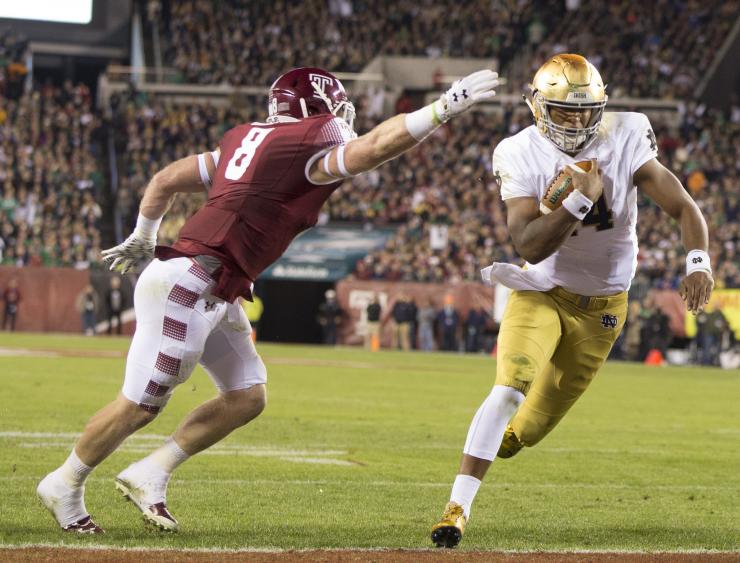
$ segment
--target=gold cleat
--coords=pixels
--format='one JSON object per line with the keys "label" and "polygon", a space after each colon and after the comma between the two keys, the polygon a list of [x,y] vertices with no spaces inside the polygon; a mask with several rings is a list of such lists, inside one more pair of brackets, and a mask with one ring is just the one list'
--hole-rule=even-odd
{"label": "gold cleat", "polygon": [[511,458],[521,450],[524,446],[517,436],[515,434],[511,425],[507,425],[502,442],[497,454],[497,457],[502,458]]}
{"label": "gold cleat", "polygon": [[446,506],[441,519],[438,523],[433,526],[431,536],[432,542],[438,547],[453,548],[461,541],[466,523],[466,518],[464,515],[463,507],[457,503],[451,501]]}

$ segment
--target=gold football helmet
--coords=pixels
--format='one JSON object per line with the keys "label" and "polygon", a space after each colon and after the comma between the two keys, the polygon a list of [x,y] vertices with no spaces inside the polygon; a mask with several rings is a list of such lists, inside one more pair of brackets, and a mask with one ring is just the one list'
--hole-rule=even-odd
{"label": "gold football helmet", "polygon": [[[575,154],[586,148],[596,137],[608,97],[605,91],[605,86],[597,69],[585,57],[575,54],[561,54],[551,58],[537,71],[531,85],[531,99],[525,99],[533,114],[536,125],[540,132],[558,148],[569,154]],[[578,110],[591,109],[591,115],[585,127],[570,127],[554,123],[550,114],[552,107],[558,107],[567,110]]]}

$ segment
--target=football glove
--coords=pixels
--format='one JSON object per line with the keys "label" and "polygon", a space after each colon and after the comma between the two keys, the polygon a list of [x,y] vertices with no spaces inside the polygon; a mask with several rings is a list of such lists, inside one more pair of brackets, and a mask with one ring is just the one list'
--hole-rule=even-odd
{"label": "football glove", "polygon": [[473,73],[453,83],[449,90],[442,95],[440,99],[443,110],[442,121],[446,121],[453,117],[466,111],[476,103],[493,98],[496,93],[494,89],[498,86],[498,73],[485,69]]}
{"label": "football glove", "polygon": [[153,258],[156,242],[156,238],[147,237],[135,231],[122,243],[114,247],[101,251],[103,261],[108,265],[111,271],[118,271],[123,274],[127,273],[138,259]]}

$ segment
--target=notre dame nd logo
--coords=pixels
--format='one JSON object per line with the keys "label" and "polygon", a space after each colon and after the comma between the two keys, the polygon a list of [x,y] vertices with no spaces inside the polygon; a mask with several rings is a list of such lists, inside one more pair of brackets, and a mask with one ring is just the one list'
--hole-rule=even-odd
{"label": "notre dame nd logo", "polygon": [[611,328],[613,329],[617,327],[618,321],[617,316],[608,314],[603,314],[601,319],[601,323],[604,328]]}

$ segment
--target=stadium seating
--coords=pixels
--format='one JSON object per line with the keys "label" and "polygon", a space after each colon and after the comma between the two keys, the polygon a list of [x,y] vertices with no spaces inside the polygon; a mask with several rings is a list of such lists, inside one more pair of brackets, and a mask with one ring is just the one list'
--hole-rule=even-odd
{"label": "stadium seating", "polygon": [[312,65],[343,71],[360,71],[376,54],[497,58],[503,75],[509,79],[507,89],[518,94],[547,56],[568,49],[586,54],[609,79],[611,96],[678,98],[690,96],[734,22],[736,8],[733,2],[676,0],[661,3],[600,0],[585,2],[578,0],[561,1],[499,2],[480,0],[458,3],[427,3],[423,8],[413,0],[383,0],[369,3],[349,0],[297,2],[212,2],[205,0],[166,1],[152,0],[149,19],[156,15],[163,37],[168,39],[164,60],[179,71],[182,81],[211,84],[268,84],[288,67]]}
{"label": "stadium seating", "polygon": [[89,89],[83,84],[74,85],[68,82],[61,87],[44,86],[12,98],[0,93],[0,256],[4,265],[31,266],[69,266],[84,269],[98,263],[101,240],[99,226],[102,215],[102,188],[106,181],[100,164],[99,117],[92,108]]}

